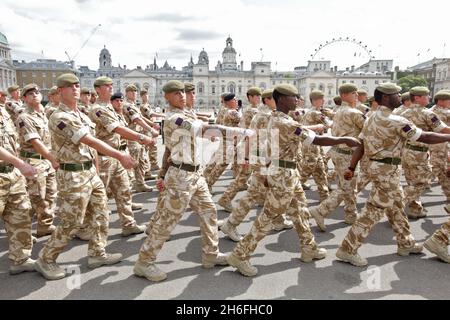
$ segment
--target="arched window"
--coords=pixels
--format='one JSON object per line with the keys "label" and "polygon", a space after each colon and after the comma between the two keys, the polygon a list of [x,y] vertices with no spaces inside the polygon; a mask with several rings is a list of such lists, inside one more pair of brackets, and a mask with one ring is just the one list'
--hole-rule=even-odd
{"label": "arched window", "polygon": [[227,89],[229,93],[236,93],[236,86],[232,81],[230,84],[229,82]]}
{"label": "arched window", "polygon": [[199,95],[202,95],[204,92],[204,84],[201,82],[200,81],[197,85],[197,91]]}
{"label": "arched window", "polygon": [[266,83],[262,82],[264,83],[260,83],[259,88],[260,86],[260,89],[264,91],[265,89],[266,91],[267,87]]}

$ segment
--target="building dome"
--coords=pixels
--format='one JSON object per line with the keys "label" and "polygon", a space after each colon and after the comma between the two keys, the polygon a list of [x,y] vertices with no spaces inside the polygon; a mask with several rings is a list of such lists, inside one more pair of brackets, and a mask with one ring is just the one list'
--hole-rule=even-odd
{"label": "building dome", "polygon": [[233,47],[233,41],[230,36],[226,41],[226,46],[223,52],[224,54],[229,53],[235,54],[237,53],[235,49]]}
{"label": "building dome", "polygon": [[201,65],[209,65],[209,58],[207,53],[204,49],[200,52],[199,57],[198,64]]}
{"label": "building dome", "polygon": [[9,46],[8,40],[7,40],[6,36],[2,33],[0,31],[0,44],[2,44],[8,46]]}

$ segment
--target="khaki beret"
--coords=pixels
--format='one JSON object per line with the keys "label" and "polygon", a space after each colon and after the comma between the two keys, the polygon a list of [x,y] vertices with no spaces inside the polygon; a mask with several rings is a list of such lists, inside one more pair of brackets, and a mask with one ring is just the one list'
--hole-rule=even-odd
{"label": "khaki beret", "polygon": [[85,87],[86,88],[82,88],[81,90],[81,94],[91,94],[92,93],[90,89]]}
{"label": "khaki beret", "polygon": [[21,88],[17,85],[14,85],[12,86],[7,89],[9,94],[10,94],[15,91]]}
{"label": "khaki beret", "polygon": [[8,95],[7,91],[1,90],[0,91],[0,96],[7,96]]}
{"label": "khaki beret", "polygon": [[138,90],[136,86],[132,84],[131,84],[127,86],[125,90],[125,92],[129,92],[132,91],[137,92]]}
{"label": "khaki beret", "polygon": [[33,83],[34,84],[28,84],[22,89],[21,93],[21,97],[23,97],[29,92],[34,90],[39,91],[39,89],[38,85]]}
{"label": "khaki beret", "polygon": [[185,88],[184,84],[182,82],[175,80],[171,80],[164,85],[163,90],[165,94],[179,91],[183,91],[184,93]]}
{"label": "khaki beret", "polygon": [[367,91],[363,89],[360,89],[356,92],[360,95],[368,95],[368,92]]}
{"label": "khaki beret", "polygon": [[322,91],[318,90],[313,90],[310,94],[310,99],[312,100],[324,98],[325,94]]}
{"label": "khaki beret", "polygon": [[448,90],[442,90],[438,92],[437,92],[434,98],[434,100],[450,100],[450,91]]}
{"label": "khaki beret", "polygon": [[368,99],[369,104],[370,103],[375,101],[375,97],[374,96],[370,96]]}
{"label": "khaki beret", "polygon": [[269,90],[265,90],[262,94],[262,96],[263,100],[265,98],[269,98],[273,96],[273,91],[275,90],[271,89],[267,89]]}
{"label": "khaki beret", "polygon": [[66,74],[64,74],[58,77],[56,81],[56,85],[58,88],[62,88],[72,86],[73,84],[77,84],[80,83],[79,79],[74,74],[70,73]]}
{"label": "khaki beret", "polygon": [[410,90],[410,95],[419,96],[425,96],[429,95],[430,91],[427,87],[415,87]]}
{"label": "khaki beret", "polygon": [[57,94],[58,94],[58,88],[57,86],[53,86],[49,91],[48,95],[51,96]]}
{"label": "khaki beret", "polygon": [[191,83],[186,83],[184,84],[185,86],[185,92],[190,92],[195,90],[195,85]]}
{"label": "khaki beret", "polygon": [[339,87],[339,93],[342,94],[346,94],[351,93],[359,91],[358,90],[357,86],[353,84],[343,84],[343,85]]}
{"label": "khaki beret", "polygon": [[382,93],[387,95],[396,94],[400,93],[402,89],[401,87],[393,83],[389,83],[382,83],[375,89]]}
{"label": "khaki beret", "polygon": [[148,94],[148,90],[144,88],[140,91],[140,96],[142,96]]}
{"label": "khaki beret", "polygon": [[96,79],[94,83],[94,87],[99,87],[105,85],[109,85],[113,84],[113,80],[111,78],[103,76]]}
{"label": "khaki beret", "polygon": [[298,96],[299,94],[297,89],[295,86],[288,84],[283,84],[279,85],[274,88],[274,93],[275,91],[283,95],[290,96]]}
{"label": "khaki beret", "polygon": [[249,90],[248,88],[247,95],[254,96],[261,96],[262,94],[262,92],[260,88],[256,87],[251,87]]}
{"label": "khaki beret", "polygon": [[411,100],[410,93],[408,92],[404,93],[401,95],[401,100],[404,101]]}
{"label": "khaki beret", "polygon": [[337,105],[342,105],[342,98],[339,96],[337,96],[333,98],[334,103]]}

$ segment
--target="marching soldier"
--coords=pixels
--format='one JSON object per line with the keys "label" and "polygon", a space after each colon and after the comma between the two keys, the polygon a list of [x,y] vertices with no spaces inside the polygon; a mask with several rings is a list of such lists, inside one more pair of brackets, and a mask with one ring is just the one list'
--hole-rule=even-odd
{"label": "marching soldier", "polygon": [[[225,221],[219,221],[219,225],[222,232],[228,236],[232,240],[236,242],[241,241],[243,237],[237,232],[237,228],[243,221],[253,207],[257,204],[264,203],[267,192],[266,179],[266,168],[269,163],[268,144],[267,145],[268,133],[268,124],[272,114],[276,109],[276,105],[273,99],[273,89],[262,92],[263,108],[262,106],[251,122],[250,129],[254,130],[257,134],[256,140],[253,140],[250,147],[251,151],[249,158],[252,171],[249,181],[249,186],[245,195],[240,200],[237,207],[233,208],[232,215]],[[293,223],[285,218],[285,215],[281,215],[273,223],[274,230],[279,231],[293,228]]]}
{"label": "marching soldier", "polygon": [[[312,175],[317,186],[321,202],[325,200],[329,196],[328,183],[324,160],[322,156],[323,151],[321,147],[312,145],[302,147],[303,160],[301,164],[301,181],[304,185],[311,175]],[[307,111],[303,118],[303,124],[306,126],[312,126],[321,124],[327,128],[332,124],[320,110],[323,108],[325,94],[321,91],[315,90],[310,93],[310,100],[313,107],[311,110]]]}
{"label": "marching soldier", "polygon": [[[271,163],[267,178],[267,182],[269,186],[263,211],[257,218],[250,231],[237,245],[233,251],[227,258],[227,262],[245,276],[251,277],[256,275],[258,271],[250,262],[250,257],[259,243],[272,228],[272,221],[280,215],[286,213],[293,222],[301,243],[301,260],[306,263],[311,262],[316,259],[324,259],[326,255],[326,250],[318,248],[309,226],[306,198],[301,186],[299,173],[295,161],[301,141],[307,145],[312,143],[322,145],[347,144],[351,147],[358,145],[357,139],[344,137],[338,138],[316,136],[312,131],[305,129],[297,122],[288,116],[289,111],[296,108],[298,91],[294,86],[285,84],[275,87],[273,95],[278,110],[273,113],[268,125]],[[278,143],[271,142],[276,140]]]}
{"label": "marching soldier", "polygon": [[58,107],[60,103],[60,97],[56,86],[55,86],[51,88],[48,94],[49,103],[46,105],[45,110],[45,114],[48,120],[52,114]]}
{"label": "marching soldier", "polygon": [[[437,177],[440,185],[441,185],[443,192],[446,197],[447,204],[450,204],[450,180],[447,176],[448,158],[449,149],[447,143],[442,144],[430,146],[430,152],[431,158],[430,162],[432,166],[432,181]],[[437,93],[434,98],[435,106],[430,110],[436,114],[441,121],[448,126],[450,126],[450,91],[441,90]]]}
{"label": "marching soldier", "polygon": [[392,114],[395,115],[400,115],[409,108],[410,108],[412,104],[410,94],[411,93],[407,92],[401,95],[401,99],[402,105],[398,108],[395,109]]}
{"label": "marching soldier", "polygon": [[[402,164],[407,184],[404,188],[405,196],[405,202],[409,210],[408,217],[412,219],[419,219],[427,216],[420,200],[421,195],[430,183],[432,170],[429,158],[429,148],[426,144],[416,141],[412,141],[407,143],[403,151]],[[431,131],[441,133],[450,133],[450,128],[445,125],[439,118],[439,117],[426,107],[429,103],[429,95],[430,91],[425,87],[415,87],[410,90],[411,100],[413,105],[401,115],[414,123],[417,127],[425,131]]]}
{"label": "marching soldier", "polygon": [[[127,151],[127,140],[135,141],[143,145],[147,145],[155,142],[151,138],[129,129],[123,115],[117,113],[114,109],[111,103],[111,99],[116,100],[120,100],[121,95],[113,95],[113,83],[110,78],[100,77],[95,81],[94,86],[98,95],[97,103],[92,108],[90,115],[91,120],[96,124],[96,138],[104,142],[114,149],[120,151]],[[104,184],[106,189],[110,189],[117,205],[117,210],[122,226],[122,236],[126,237],[131,235],[143,233],[146,229],[146,226],[137,224],[132,211],[132,200],[131,187],[127,171],[125,169],[118,160],[100,153],[99,160],[100,177]],[[120,106],[120,101],[116,101]]]}
{"label": "marching soldier", "polygon": [[[225,255],[219,252],[218,243],[217,212],[200,167],[200,160],[196,154],[197,140],[195,136],[201,134],[205,128],[220,128],[206,125],[200,121],[192,119],[183,111],[186,101],[184,84],[178,81],[170,81],[164,86],[165,98],[169,105],[164,128],[166,140],[166,148],[170,150],[171,160],[171,166],[166,175],[164,183],[166,190],[161,211],[159,217],[153,224],[148,237],[145,241],[139,253],[139,258],[134,268],[135,275],[146,278],[151,281],[162,281],[167,278],[166,274],[155,265],[156,258],[163,245],[181,218],[188,204],[199,215],[202,238],[202,264],[204,268],[212,268],[216,265],[226,265]],[[242,133],[242,129],[233,129],[237,134]]]}
{"label": "marching soldier", "polygon": [[357,91],[358,95],[358,101],[356,105],[356,109],[360,111],[365,115],[371,110],[369,109],[371,108],[367,107],[366,103],[368,100],[368,95],[367,91],[363,90],[364,89],[360,89]]}
{"label": "marching soldier", "polygon": [[[140,110],[144,118],[151,122],[150,123],[154,130],[160,131],[160,126],[153,122],[153,117],[164,117],[164,115],[156,113],[153,108],[149,103],[148,92],[146,89],[142,89],[140,93],[141,99],[141,103]],[[161,169],[158,164],[157,149],[157,144],[148,146],[148,154],[151,166],[150,171],[157,171]]]}
{"label": "marching soldier", "polygon": [[[359,255],[357,251],[373,227],[386,215],[396,235],[398,247],[397,253],[401,256],[405,256],[422,252],[422,246],[418,245],[411,234],[409,223],[403,211],[404,207],[403,194],[400,185],[400,171],[398,167],[401,163],[402,150],[408,141],[432,144],[441,143],[450,141],[450,135],[437,134],[423,131],[405,118],[392,115],[392,111],[400,105],[400,94],[401,88],[391,83],[384,83],[375,89],[375,98],[380,106],[379,110],[367,121],[359,138],[364,143],[355,150],[350,165],[345,174],[345,179],[352,179],[356,167],[363,154],[369,159],[368,177],[372,185],[372,189],[362,214],[354,224],[343,241],[336,255],[339,259],[356,266],[362,267],[368,264],[367,260]],[[419,93],[418,89],[414,89],[413,93]]]}
{"label": "marching soldier", "polygon": [[[157,132],[145,121],[136,105],[137,86],[129,85],[126,89],[126,99],[123,105],[123,113],[130,129],[136,132],[141,133],[149,132],[156,137],[160,134]],[[154,190],[145,184],[145,176],[146,172],[150,171],[150,166],[147,152],[145,147],[133,140],[128,143],[128,147],[131,155],[139,165],[134,170],[134,189],[138,192],[150,192]]]}
{"label": "marching soldier", "polygon": [[[251,174],[248,164],[245,164],[240,166],[238,173],[236,177],[229,186],[217,203],[227,211],[231,213],[233,210],[232,201],[235,197],[239,191],[247,189],[247,182]],[[248,90],[247,94],[247,98],[250,104],[250,105],[243,114],[239,126],[242,128],[249,129],[253,118],[258,112],[258,107],[261,102],[261,97],[262,93],[260,88],[253,87]]]}
{"label": "marching soldier", "polygon": [[[331,193],[330,196],[317,207],[310,208],[310,213],[316,221],[318,226],[323,232],[327,229],[324,223],[324,218],[332,212],[344,201],[345,224],[353,224],[357,219],[356,196],[356,178],[350,181],[344,180],[344,174],[347,169],[348,165],[353,153],[353,149],[345,146],[337,146],[332,149],[332,158],[338,178],[338,188]],[[343,102],[335,116],[332,128],[332,135],[336,137],[349,136],[358,137],[363,127],[366,118],[360,111],[355,108],[357,99],[357,87],[352,84],[345,84],[338,88]]]}
{"label": "marching soldier", "polygon": [[[204,174],[205,178],[211,191],[213,186],[221,176],[225,170],[228,166],[230,162],[234,162],[235,148],[235,144],[233,141],[229,141],[228,142],[226,138],[222,138],[222,143],[215,155],[215,161],[206,167]],[[228,112],[223,117],[222,125],[229,127],[238,127],[241,120],[241,114],[237,110],[237,100],[235,94],[229,94],[223,98]],[[231,212],[232,208],[225,208],[227,210]],[[233,160],[230,159],[232,155],[233,156]]]}
{"label": "marching soldier", "polygon": [[[31,206],[26,188],[26,181],[24,176],[29,177],[35,176],[37,172],[35,168],[29,165],[17,157],[18,153],[16,141],[16,133],[15,128],[7,111],[2,107],[0,107],[0,209],[0,217],[2,218],[8,236],[9,246],[9,252],[8,257],[11,262],[9,270],[10,274],[17,274],[29,271],[34,271],[34,267],[35,261],[31,259],[32,244],[33,244],[31,232],[31,216],[30,214]],[[0,105],[5,104],[5,92],[0,92]]]}
{"label": "marching soldier", "polygon": [[19,86],[15,85],[8,88],[8,93],[10,94],[11,98],[6,104],[6,109],[10,115],[11,119],[15,125],[18,115],[24,111],[23,103],[20,98],[20,95],[21,91]]}
{"label": "marching soldier", "polygon": [[40,253],[35,265],[37,270],[48,280],[56,280],[66,277],[65,270],[56,263],[57,258],[80,227],[84,218],[91,222],[91,228],[92,236],[89,243],[88,254],[88,268],[95,268],[120,262],[122,258],[122,254],[107,254],[105,250],[107,243],[109,213],[105,187],[97,173],[94,163],[94,149],[101,153],[119,160],[124,168],[129,169],[136,164],[130,156],[112,148],[102,141],[92,136],[93,124],[90,119],[78,110],[77,106],[80,95],[80,87],[79,80],[74,74],[64,74],[57,78],[58,90],[61,96],[61,105],[50,118],[49,125],[52,136],[52,149],[56,154],[56,158],[60,165],[57,175],[59,208],[58,215],[60,223]]}
{"label": "marching soldier", "polygon": [[23,88],[22,93],[26,108],[18,117],[18,130],[21,149],[20,155],[25,162],[35,167],[38,173],[37,176],[27,180],[28,194],[34,211],[37,217],[37,229],[36,236],[39,238],[51,234],[56,229],[53,223],[54,216],[53,207],[56,197],[57,190],[56,175],[55,170],[59,168],[59,164],[54,156],[51,152],[51,138],[46,115],[44,109],[41,104],[42,97],[36,84],[29,84]]}
{"label": "marching soldier", "polygon": [[84,114],[89,116],[91,110],[91,106],[90,102],[92,93],[91,89],[87,88],[82,88],[81,91],[80,97],[79,110],[84,113]]}

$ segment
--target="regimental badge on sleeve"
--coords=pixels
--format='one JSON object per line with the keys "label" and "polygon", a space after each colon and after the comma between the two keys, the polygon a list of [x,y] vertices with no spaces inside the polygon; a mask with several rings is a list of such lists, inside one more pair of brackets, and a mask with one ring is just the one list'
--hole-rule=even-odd
{"label": "regimental badge on sleeve", "polygon": [[302,134],[303,130],[302,129],[298,127],[295,131],[294,134],[298,136],[300,136]]}
{"label": "regimental badge on sleeve", "polygon": [[26,125],[25,124],[22,120],[19,124],[19,127],[22,128]]}
{"label": "regimental badge on sleeve", "polygon": [[183,118],[178,118],[175,122],[175,124],[179,127],[184,129],[189,130],[192,128],[192,124],[191,123],[187,121],[182,119]]}

